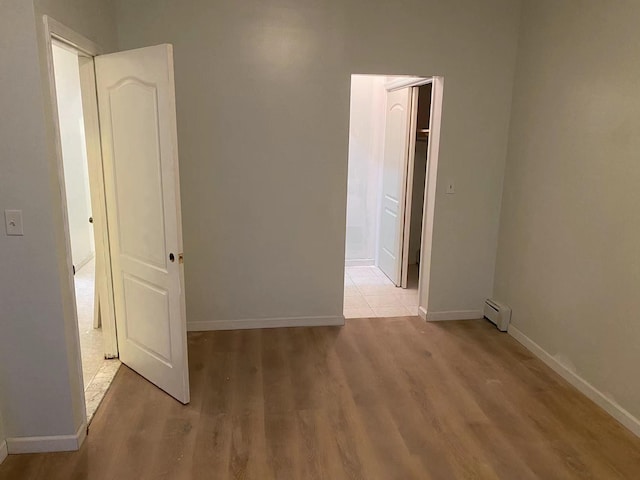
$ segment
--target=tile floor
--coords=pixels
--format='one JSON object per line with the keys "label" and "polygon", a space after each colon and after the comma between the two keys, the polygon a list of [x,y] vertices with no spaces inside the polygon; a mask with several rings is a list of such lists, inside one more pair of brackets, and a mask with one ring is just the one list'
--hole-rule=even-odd
{"label": "tile floor", "polygon": [[87,419],[87,424],[91,421],[95,413],[111,384],[121,364],[118,359],[105,360],[96,374],[89,383],[85,386],[85,400]]}
{"label": "tile floor", "polygon": [[104,347],[103,343],[102,330],[93,328],[94,305],[95,260],[92,260],[77,271],[74,278],[75,284],[76,301],[80,339],[82,360],[84,386],[86,387],[97,373],[104,361]]}
{"label": "tile floor", "polygon": [[409,270],[408,289],[397,288],[376,266],[358,267],[345,267],[344,306],[344,318],[394,317],[401,316],[413,316],[418,315],[418,270],[417,265],[412,265]]}
{"label": "tile floor", "polygon": [[96,330],[93,326],[94,308],[95,260],[91,260],[77,271],[74,278],[80,342],[87,414],[87,419],[91,419],[110,384],[120,364],[119,360],[104,360],[104,345],[101,327]]}

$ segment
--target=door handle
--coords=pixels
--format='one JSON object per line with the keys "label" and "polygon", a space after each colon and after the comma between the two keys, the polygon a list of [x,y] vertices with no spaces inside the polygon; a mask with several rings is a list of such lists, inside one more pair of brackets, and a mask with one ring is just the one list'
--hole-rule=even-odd
{"label": "door handle", "polygon": [[[178,256],[178,262],[181,264],[185,263],[184,262],[184,255],[183,253],[179,253]],[[169,259],[172,263],[175,262],[175,255],[172,253],[169,254]]]}

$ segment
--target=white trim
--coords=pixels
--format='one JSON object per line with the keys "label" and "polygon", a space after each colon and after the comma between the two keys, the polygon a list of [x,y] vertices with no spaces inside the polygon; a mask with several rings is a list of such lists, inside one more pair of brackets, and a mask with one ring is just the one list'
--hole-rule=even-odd
{"label": "white trim", "polygon": [[427,312],[425,308],[421,306],[419,306],[418,310],[418,314],[420,318],[426,321],[427,321]]}
{"label": "white trim", "polygon": [[[61,300],[65,310],[69,309],[72,316],[65,313],[64,318],[65,331],[70,332],[72,328],[74,332],[72,340],[73,344],[67,343],[66,347],[69,354],[70,377],[73,376],[70,394],[74,397],[72,401],[72,410],[84,420],[86,416],[85,398],[83,388],[83,377],[78,326],[77,310],[73,272],[73,264],[63,166],[63,160],[54,69],[53,50],[53,39],[63,40],[59,35],[63,33],[74,37],[74,43],[80,42],[85,39],[79,35],[75,35],[68,29],[44,14],[42,19],[44,28],[44,45],[42,45],[47,71],[48,93],[49,97],[45,103],[50,106],[50,121],[53,128],[53,144],[55,155],[55,166],[59,187],[54,202],[60,207],[62,216],[62,226],[64,238],[64,255],[66,266],[65,270],[60,272],[62,280],[67,279],[69,296],[63,291],[61,295]],[[25,437],[7,438],[8,453],[21,453],[62,450],[74,450],[69,446],[78,441],[74,436],[50,437]],[[75,360],[76,367],[74,372],[71,362]],[[75,412],[77,405],[81,412]],[[93,44],[89,43],[89,47],[93,49]],[[62,252],[55,252],[60,257]]]}
{"label": "white trim", "polygon": [[361,267],[370,266],[375,266],[375,261],[372,257],[371,259],[359,259],[345,260],[345,266],[348,267],[358,267],[363,266]]}
{"label": "white trim", "polygon": [[294,317],[253,319],[221,320],[187,322],[187,331],[239,330],[244,329],[256,329],[273,328],[296,327],[335,326],[343,326],[345,323],[344,315],[339,316],[311,317]]}
{"label": "white trim", "polygon": [[434,76],[432,85],[430,123],[430,134],[427,153],[427,168],[424,197],[420,256],[418,290],[419,296],[419,306],[425,310],[425,319],[429,303],[434,225],[439,152],[443,106],[444,77]]}
{"label": "white trim", "polygon": [[417,121],[418,113],[419,87],[411,87],[409,133],[405,178],[404,199],[404,217],[402,227],[402,243],[401,254],[400,277],[400,286],[407,289],[408,281],[409,253],[411,226],[413,186],[414,178],[416,141]]}
{"label": "white trim", "polygon": [[433,77],[414,77],[410,76],[406,77],[397,78],[386,83],[385,84],[385,89],[390,92],[397,90],[408,87],[415,87],[425,85],[433,82]]}
{"label": "white trim", "polygon": [[8,454],[7,444],[6,441],[3,440],[0,444],[0,464],[7,458]]}
{"label": "white trim", "polygon": [[94,241],[96,254],[95,273],[95,290],[94,321],[96,328],[98,320],[102,325],[105,358],[114,358],[118,357],[118,351],[111,263],[110,245],[109,241],[103,166],[97,98],[94,57],[78,57],[81,86],[82,106],[85,129],[86,149],[91,199],[91,209],[94,220],[93,225]]}
{"label": "white trim", "polygon": [[87,427],[84,421],[75,434],[69,435],[48,436],[7,438],[6,442],[7,446],[7,450],[9,454],[39,453],[50,452],[75,451],[79,449],[86,437],[86,433]]}
{"label": "white trim", "polygon": [[77,33],[63,24],[46,15],[43,15],[43,21],[45,25],[45,31],[47,35],[71,46],[85,54],[90,56],[94,56],[102,54],[103,50],[100,46],[87,38]]}
{"label": "white trim", "polygon": [[446,311],[432,312],[430,311],[426,313],[426,321],[443,321],[466,320],[483,319],[483,312],[480,310],[461,310],[459,311]]}
{"label": "white trim", "polygon": [[[109,243],[104,241],[107,229],[106,212],[103,207],[104,201],[102,170],[102,156],[99,138],[99,124],[97,118],[97,98],[95,92],[95,79],[93,75],[93,57],[103,53],[103,49],[95,43],[47,15],[43,15],[44,35],[48,80],[54,136],[56,163],[60,195],[58,199],[63,211],[66,254],[69,266],[68,277],[73,298],[72,307],[74,314],[74,328],[77,328],[77,310],[72,268],[72,261],[67,211],[61,142],[52,48],[52,41],[61,42],[71,47],[86,57],[79,56],[79,72],[81,80],[82,100],[87,141],[92,140],[94,148],[87,144],[86,149],[91,191],[93,216],[96,221],[94,225],[94,238],[97,255],[96,260],[96,291],[102,294],[96,297],[96,305],[100,305],[104,340],[105,356],[110,358],[118,356],[115,316],[113,309],[113,290],[111,280]],[[79,371],[81,376],[81,360],[78,354]],[[87,108],[89,100],[93,108]],[[86,91],[88,85],[92,87],[90,91]],[[87,64],[81,61],[87,57]],[[96,192],[101,199],[96,199]],[[104,277],[100,272],[104,269]],[[82,386],[82,376],[79,382]]]}
{"label": "white trim", "polygon": [[81,269],[83,267],[88,264],[88,263],[95,258],[95,252],[91,252],[86,258],[81,261],[76,265],[75,266],[75,272],[78,273]]}
{"label": "white trim", "polygon": [[583,378],[576,373],[570,370],[553,356],[516,327],[511,324],[508,329],[508,333],[548,366],[588,398],[603,409],[614,418],[633,433],[640,438],[640,420],[634,416],[613,400],[609,398]]}

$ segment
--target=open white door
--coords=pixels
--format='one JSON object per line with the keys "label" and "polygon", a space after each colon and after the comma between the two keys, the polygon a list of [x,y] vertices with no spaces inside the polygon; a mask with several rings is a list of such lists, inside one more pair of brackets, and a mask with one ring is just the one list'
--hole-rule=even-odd
{"label": "open white door", "polygon": [[183,403],[189,402],[186,326],[182,263],[182,245],[172,45],[161,45],[95,57],[97,91],[104,164],[104,175],[119,353],[122,362]]}
{"label": "open white door", "polygon": [[402,257],[407,166],[409,150],[409,128],[410,122],[412,89],[408,87],[386,93],[387,97],[385,128],[385,137],[382,180],[382,200],[379,225],[378,258],[378,266],[398,287],[401,282],[401,267]]}

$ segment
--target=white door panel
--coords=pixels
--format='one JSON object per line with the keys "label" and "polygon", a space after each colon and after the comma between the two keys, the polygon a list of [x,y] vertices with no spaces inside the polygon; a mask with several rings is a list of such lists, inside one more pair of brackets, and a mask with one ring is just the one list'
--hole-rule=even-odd
{"label": "white door panel", "polygon": [[121,361],[182,402],[188,404],[189,396],[185,313],[181,258],[182,246],[172,49],[169,44],[95,57],[104,163],[109,234],[112,253],[114,293],[119,350]]}
{"label": "white door panel", "polygon": [[387,93],[387,102],[385,128],[385,137],[382,180],[382,200],[379,225],[378,256],[378,266],[396,285],[400,285],[401,277],[402,238],[404,222],[404,203],[406,183],[407,161],[409,134],[409,117],[411,110],[411,88],[405,88]]}

